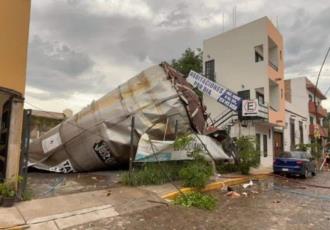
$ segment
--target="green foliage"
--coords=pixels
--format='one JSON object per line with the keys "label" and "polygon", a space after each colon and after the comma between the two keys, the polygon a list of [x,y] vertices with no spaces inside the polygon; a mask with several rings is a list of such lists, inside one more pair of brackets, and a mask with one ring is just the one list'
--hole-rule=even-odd
{"label": "green foliage", "polygon": [[199,48],[195,51],[190,48],[187,48],[179,59],[173,59],[172,62],[172,66],[177,70],[187,76],[190,70],[193,70],[199,73],[201,73],[203,68],[202,61],[202,50]]}
{"label": "green foliage", "polygon": [[233,163],[228,162],[226,163],[222,163],[217,165],[216,168],[217,166],[217,171],[220,173],[231,173],[240,171],[239,166]]}
{"label": "green foliage", "polygon": [[26,189],[22,195],[21,199],[24,201],[27,201],[32,199],[33,195],[33,194],[32,190],[28,189]]}
{"label": "green foliage", "polygon": [[180,169],[179,173],[179,177],[183,182],[183,186],[193,187],[199,189],[204,188],[209,179],[213,172],[211,164],[201,155],[204,150],[200,147],[196,145],[193,149],[189,149],[191,142],[195,139],[190,135],[185,135],[176,139],[174,143],[174,148],[181,150],[186,150],[193,159]]}
{"label": "green foliage", "polygon": [[296,145],[296,149],[302,151],[310,151],[313,157],[317,160],[319,160],[321,158],[322,154],[321,148],[321,144],[320,144],[316,142],[308,144],[300,144]]}
{"label": "green foliage", "polygon": [[184,186],[193,187],[199,189],[200,189],[204,188],[212,174],[212,167],[209,162],[207,162],[204,158],[199,155],[192,161],[187,163],[187,165],[182,168],[179,172],[179,176],[182,181]]}
{"label": "green foliage", "polygon": [[124,174],[123,175],[121,179],[121,180],[123,184],[133,186],[148,185],[155,184],[153,185],[163,184],[172,181],[177,180],[179,177],[178,173],[181,164],[174,162],[170,163],[149,163],[145,164],[142,168],[133,170],[131,177],[129,177],[129,173],[128,172]]}
{"label": "green foliage", "polygon": [[251,137],[245,136],[241,136],[243,137],[239,137],[236,141],[236,144],[238,149],[239,155],[239,166],[238,166],[242,174],[249,174],[250,167],[257,167],[260,163],[260,152],[256,150]]}
{"label": "green foliage", "polygon": [[186,149],[189,144],[190,144],[193,139],[193,137],[191,135],[187,134],[183,135],[182,135],[176,138],[173,144],[174,149],[178,150],[182,150]]}
{"label": "green foliage", "polygon": [[130,178],[128,173],[123,174],[122,179],[122,183],[133,186],[145,185],[154,184],[163,184],[172,181],[179,180],[183,181],[184,186],[194,187],[200,189],[204,187],[208,181],[213,172],[212,165],[200,154],[204,151],[197,146],[192,149],[191,148],[190,142],[195,139],[189,134],[178,137],[174,142],[173,147],[178,150],[186,150],[193,159],[189,161],[158,163],[150,163],[144,164],[142,168],[133,171]]}
{"label": "green foliage", "polygon": [[16,193],[14,189],[14,187],[12,183],[8,182],[3,182],[5,183],[0,183],[0,195],[4,197],[15,197]]}
{"label": "green foliage", "polygon": [[213,197],[209,195],[204,194],[199,192],[190,192],[192,193],[182,194],[178,195],[174,201],[175,204],[181,205],[187,207],[194,207],[202,209],[211,210],[213,210],[216,206],[217,200]]}

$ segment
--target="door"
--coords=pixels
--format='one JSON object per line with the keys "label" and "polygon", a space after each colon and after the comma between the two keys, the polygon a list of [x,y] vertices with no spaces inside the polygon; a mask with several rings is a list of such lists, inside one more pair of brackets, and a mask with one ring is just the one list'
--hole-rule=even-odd
{"label": "door", "polygon": [[4,179],[5,178],[6,170],[6,164],[8,148],[9,132],[10,123],[11,109],[12,100],[7,100],[7,102],[3,105],[1,118],[0,137],[0,180]]}
{"label": "door", "polygon": [[274,158],[278,157],[279,155],[283,150],[283,133],[278,132],[274,132]]}

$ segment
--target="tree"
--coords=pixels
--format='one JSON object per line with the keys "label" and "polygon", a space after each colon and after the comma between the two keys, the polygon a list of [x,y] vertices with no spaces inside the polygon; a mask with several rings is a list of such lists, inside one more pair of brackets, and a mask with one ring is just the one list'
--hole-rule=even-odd
{"label": "tree", "polygon": [[177,70],[187,76],[188,75],[190,70],[193,70],[201,74],[203,65],[202,64],[202,50],[199,48],[195,51],[190,48],[187,48],[179,59],[173,59],[172,62],[172,66]]}

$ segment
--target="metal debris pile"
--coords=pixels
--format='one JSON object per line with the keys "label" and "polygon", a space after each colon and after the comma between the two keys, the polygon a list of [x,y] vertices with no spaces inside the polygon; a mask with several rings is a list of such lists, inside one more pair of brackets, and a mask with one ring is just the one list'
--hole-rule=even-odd
{"label": "metal debris pile", "polygon": [[[130,151],[132,147],[135,153],[145,145],[147,140],[152,140],[148,143],[156,142],[160,145],[169,148],[175,137],[192,131],[202,136],[207,146],[211,145],[215,148],[214,153],[216,159],[229,159],[222,149],[220,144],[212,138],[204,135],[209,128],[206,123],[205,108],[190,84],[185,80],[184,76],[165,63],[148,68],[96,101],[92,103],[69,119],[64,121],[30,144],[29,157],[29,165],[39,169],[64,173],[90,171],[116,167],[128,164]],[[135,122],[134,129],[131,128],[131,120],[134,115]],[[141,160],[141,155],[136,154],[137,160]],[[171,155],[173,151],[166,151],[167,155]],[[169,156],[168,160],[175,159]],[[133,138],[131,143],[131,135]],[[188,158],[180,156],[184,159]]]}

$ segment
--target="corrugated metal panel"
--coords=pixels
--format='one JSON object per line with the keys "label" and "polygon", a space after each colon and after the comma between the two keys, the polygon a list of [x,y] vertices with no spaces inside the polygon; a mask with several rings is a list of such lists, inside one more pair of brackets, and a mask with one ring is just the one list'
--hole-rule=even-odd
{"label": "corrugated metal panel", "polygon": [[130,150],[130,129],[131,116],[135,117],[134,147],[136,151],[140,136],[146,132],[154,140],[162,140],[167,122],[166,140],[174,137],[175,124],[178,120],[178,134],[185,133],[192,128],[200,133],[204,132],[205,127],[204,110],[200,100],[181,74],[177,72],[166,63],[162,63],[161,66],[150,67],[98,100],[94,102],[72,117],[63,122],[32,143],[29,150],[30,161],[35,167],[58,172],[86,171],[102,169],[120,164],[127,164]]}

